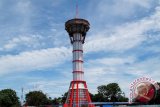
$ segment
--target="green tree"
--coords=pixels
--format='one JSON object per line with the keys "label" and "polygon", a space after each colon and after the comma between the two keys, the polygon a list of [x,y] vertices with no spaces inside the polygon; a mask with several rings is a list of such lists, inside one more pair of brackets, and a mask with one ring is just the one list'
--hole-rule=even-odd
{"label": "green tree", "polygon": [[60,97],[56,98],[55,97],[52,101],[53,106],[54,105],[58,105],[62,103],[62,98]]}
{"label": "green tree", "polygon": [[99,94],[91,94],[90,92],[90,95],[92,102],[106,102],[107,101],[102,94],[98,93]]}
{"label": "green tree", "polygon": [[10,89],[4,89],[0,91],[0,107],[16,107],[20,106],[19,99],[17,96],[16,92],[14,90]]}
{"label": "green tree", "polygon": [[98,88],[98,94],[101,95],[102,95],[105,100],[105,101],[109,101],[113,102],[122,101],[120,102],[124,101],[128,101],[129,100],[122,95],[123,93],[120,88],[118,84],[116,83],[109,83],[108,85],[104,85],[98,86],[97,90]]}
{"label": "green tree", "polygon": [[46,94],[45,94],[41,91],[33,91],[26,94],[26,104],[30,106],[35,106],[46,105],[50,105],[51,103],[51,101],[47,98]]}
{"label": "green tree", "polygon": [[63,104],[64,104],[67,98],[68,92],[66,92],[62,95],[61,102]]}
{"label": "green tree", "polygon": [[118,102],[128,102],[129,99],[123,95],[121,94],[116,98],[118,98]]}
{"label": "green tree", "polygon": [[67,98],[68,92],[66,92],[60,97],[58,97],[51,100],[52,105],[64,104]]}

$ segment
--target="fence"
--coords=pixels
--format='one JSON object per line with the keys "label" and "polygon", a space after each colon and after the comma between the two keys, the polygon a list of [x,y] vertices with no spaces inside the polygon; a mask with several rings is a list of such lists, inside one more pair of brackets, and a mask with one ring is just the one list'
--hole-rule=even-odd
{"label": "fence", "polygon": [[[136,103],[131,103],[133,104],[126,102],[95,102],[97,103],[88,104],[84,106],[84,105],[78,107],[91,107],[91,105],[94,105],[94,107],[160,107],[160,105],[151,105]],[[24,106],[27,107],[67,107],[69,106],[57,105],[43,105],[39,106]]]}

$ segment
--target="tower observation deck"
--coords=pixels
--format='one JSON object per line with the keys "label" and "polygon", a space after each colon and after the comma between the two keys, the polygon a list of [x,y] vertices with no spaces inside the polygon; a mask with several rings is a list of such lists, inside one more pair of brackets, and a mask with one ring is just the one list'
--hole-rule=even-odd
{"label": "tower observation deck", "polygon": [[76,18],[74,19],[68,20],[65,24],[65,30],[68,32],[71,43],[73,46],[73,62],[72,60],[73,66],[73,80],[71,81],[69,89],[67,98],[65,104],[68,107],[81,107],[83,106],[88,107],[92,107],[94,106],[90,104],[91,102],[90,96],[88,90],[86,83],[86,81],[84,79],[83,61],[83,45],[85,40],[86,34],[90,27],[89,27],[90,25],[88,21],[84,19]]}

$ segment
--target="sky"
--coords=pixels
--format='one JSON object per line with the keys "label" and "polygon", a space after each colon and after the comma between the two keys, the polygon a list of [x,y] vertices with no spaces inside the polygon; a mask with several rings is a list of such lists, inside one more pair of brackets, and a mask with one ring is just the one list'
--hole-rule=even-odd
{"label": "sky", "polygon": [[70,19],[75,18],[76,12],[76,1],[79,9],[77,17],[87,19],[90,23],[90,29],[87,35],[84,46],[84,65],[85,79],[87,83],[89,91],[94,94],[97,93],[97,86],[104,85],[110,83],[116,82],[128,97],[130,84],[136,79],[142,77],[148,77],[160,83],[160,14],[160,0],[76,0],[9,0],[0,0],[0,56],[0,90],[3,89],[10,88],[15,90],[20,97],[22,86],[24,89],[24,94],[34,90],[42,90],[49,97],[60,97],[63,93],[68,91],[70,82],[72,79],[72,46],[70,43],[69,37],[64,26],[65,22]]}

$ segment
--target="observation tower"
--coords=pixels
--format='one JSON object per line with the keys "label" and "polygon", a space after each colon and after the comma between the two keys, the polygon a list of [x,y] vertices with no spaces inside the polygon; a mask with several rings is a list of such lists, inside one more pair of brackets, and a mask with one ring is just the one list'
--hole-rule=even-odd
{"label": "observation tower", "polygon": [[90,96],[88,90],[86,82],[84,79],[83,61],[83,45],[85,40],[86,34],[90,27],[89,27],[90,25],[88,21],[84,19],[76,18],[69,20],[65,23],[65,30],[68,32],[71,43],[73,47],[73,62],[72,60],[73,66],[73,80],[71,81],[69,89],[67,98],[65,104],[68,107],[84,107],[82,106],[89,107],[95,107],[89,103],[91,103],[91,101]]}

